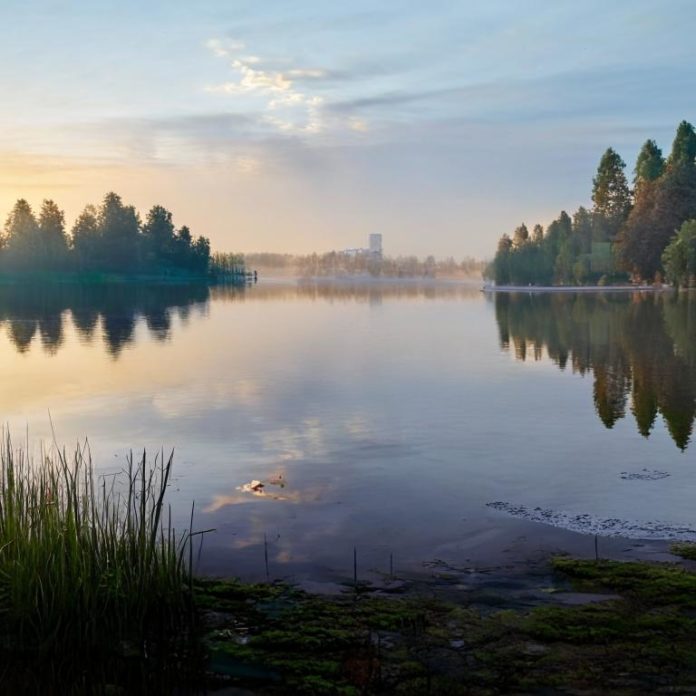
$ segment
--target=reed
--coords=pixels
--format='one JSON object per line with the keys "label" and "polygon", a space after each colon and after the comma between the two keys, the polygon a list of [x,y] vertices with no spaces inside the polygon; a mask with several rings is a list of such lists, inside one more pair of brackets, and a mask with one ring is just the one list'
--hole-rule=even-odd
{"label": "reed", "polygon": [[164,501],[172,470],[172,457],[159,456],[150,464],[145,454],[137,461],[130,455],[125,470],[111,477],[97,476],[87,446],[79,446],[70,455],[56,448],[34,461],[23,449],[14,449],[10,437],[4,433],[0,447],[0,651],[5,670],[0,671],[0,688],[19,688],[26,693],[44,690],[46,681],[59,688],[55,693],[99,692],[103,688],[147,688],[160,672],[175,675],[186,651],[185,644],[194,634],[195,614],[191,592],[191,529],[178,533],[171,527],[171,514]]}

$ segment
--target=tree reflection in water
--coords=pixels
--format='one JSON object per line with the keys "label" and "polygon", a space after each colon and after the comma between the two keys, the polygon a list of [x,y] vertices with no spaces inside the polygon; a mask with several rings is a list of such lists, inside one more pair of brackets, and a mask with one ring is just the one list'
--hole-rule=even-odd
{"label": "tree reflection in water", "polygon": [[521,361],[543,359],[544,352],[563,371],[568,365],[574,373],[594,375],[593,395],[596,412],[607,428],[612,428],[617,421],[624,418],[629,407],[640,433],[648,438],[659,413],[663,417],[672,438],[680,449],[685,450],[690,441],[696,409],[696,294],[659,293],[555,294],[495,294],[494,299],[501,346],[506,350],[512,350]]}
{"label": "tree reflection in water", "polygon": [[172,312],[177,311],[185,321],[192,307],[204,308],[209,300],[210,288],[203,284],[179,285],[128,285],[124,284],[78,285],[74,284],[42,285],[19,284],[0,286],[0,324],[7,325],[7,333],[12,343],[20,353],[26,352],[37,334],[45,351],[50,355],[58,352],[64,340],[64,327],[69,315],[81,341],[91,342],[100,325],[107,349],[113,357],[117,357],[125,345],[133,341],[136,323],[142,317],[152,335],[158,340],[165,341],[170,337]]}

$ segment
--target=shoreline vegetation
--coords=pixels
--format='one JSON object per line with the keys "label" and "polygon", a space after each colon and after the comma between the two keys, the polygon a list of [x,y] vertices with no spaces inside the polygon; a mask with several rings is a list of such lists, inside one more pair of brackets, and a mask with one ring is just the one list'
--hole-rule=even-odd
{"label": "shoreline vegetation", "polygon": [[197,282],[242,284],[256,276],[247,272],[242,255],[211,252],[209,239],[202,236],[194,237],[187,226],[175,227],[171,212],[159,205],[152,206],[143,221],[133,206],[124,204],[120,196],[111,192],[106,194],[99,206],[87,205],[75,221],[68,234],[63,212],[53,200],[44,200],[37,216],[27,200],[19,199],[12,208],[0,237],[0,284],[19,283],[123,283],[130,282],[151,283],[166,282],[193,283]]}
{"label": "shoreline vegetation", "polygon": [[285,278],[296,278],[300,280],[366,280],[370,281],[379,280],[479,280],[486,263],[468,256],[459,262],[452,257],[444,259],[437,259],[431,255],[422,260],[415,256],[402,256],[374,255],[367,253],[350,254],[342,252],[333,251],[321,254],[316,253],[303,255],[272,253],[259,253],[245,254],[244,259],[247,265],[256,269],[265,277]]}
{"label": "shoreline vegetation", "polygon": [[667,285],[655,285],[641,284],[631,285],[627,284],[621,285],[585,285],[581,286],[565,285],[549,286],[527,285],[506,285],[500,286],[496,285],[484,284],[481,291],[489,293],[577,293],[581,292],[594,293],[627,292],[660,292],[669,291],[674,289]]}
{"label": "shoreline vegetation", "polygon": [[4,433],[0,451],[0,649],[3,667],[0,680],[3,693],[102,693],[108,684],[121,682],[128,693],[163,692],[188,678],[170,657],[183,652],[194,661],[195,610],[191,599],[193,529],[178,532],[171,526],[170,511],[164,501],[172,470],[172,457],[165,458],[163,452],[151,463],[144,453],[139,461],[130,456],[124,470],[114,476],[98,475],[87,447],[78,445],[71,454],[54,446],[33,460],[23,448],[15,449],[8,434]]}
{"label": "shoreline vegetation", "polygon": [[696,286],[696,133],[690,123],[683,121],[678,126],[669,156],[665,158],[654,140],[646,140],[635,163],[632,187],[626,178],[624,161],[614,149],[608,148],[601,158],[593,183],[591,209],[580,207],[571,217],[565,210],[545,229],[538,223],[530,231],[523,222],[511,235],[504,234],[499,241],[494,259],[485,270],[484,277],[499,286],[606,286],[632,284],[661,284],[666,281],[677,288]]}
{"label": "shoreline vegetation", "polygon": [[[34,462],[5,435],[0,453],[0,684],[2,692],[32,694],[185,694],[240,689],[256,694],[497,694],[555,689],[607,694],[658,693],[696,686],[696,618],[696,574],[688,563],[625,562],[557,556],[532,564],[516,576],[495,575],[477,585],[470,580],[471,570],[440,566],[431,583],[416,582],[390,573],[379,584],[346,581],[344,592],[334,595],[313,595],[286,582],[246,583],[233,579],[194,577],[193,558],[203,534],[214,530],[193,531],[193,509],[187,530],[173,530],[166,494],[171,481],[172,457],[129,459],[122,472],[99,474],[83,445],[70,454],[54,446]],[[671,551],[689,560],[696,557],[695,545],[679,542]],[[484,579],[489,568],[475,573]]]}

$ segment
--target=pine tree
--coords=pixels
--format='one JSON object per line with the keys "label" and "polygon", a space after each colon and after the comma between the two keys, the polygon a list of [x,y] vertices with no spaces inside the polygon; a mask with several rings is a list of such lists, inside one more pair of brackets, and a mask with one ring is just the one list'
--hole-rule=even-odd
{"label": "pine tree", "polygon": [[665,161],[661,150],[654,141],[649,139],[644,143],[638,156],[635,167],[634,185],[638,188],[642,183],[656,180],[664,173],[665,165]]}
{"label": "pine tree", "polygon": [[175,229],[172,220],[172,213],[160,205],[154,205],[148,213],[146,221],[142,231],[145,261],[150,267],[165,266],[172,263],[175,255]]}
{"label": "pine tree", "polygon": [[98,214],[96,208],[92,205],[87,205],[75,221],[71,231],[71,245],[76,258],[76,264],[80,269],[85,270],[96,265],[98,261],[99,233],[97,216]]}
{"label": "pine tree", "polygon": [[679,125],[674,139],[671,153],[668,160],[669,167],[689,166],[693,166],[696,155],[696,133],[692,124],[686,121],[682,121]]}
{"label": "pine tree", "polygon": [[38,219],[38,234],[41,247],[37,252],[38,257],[36,261],[38,267],[53,269],[64,269],[67,263],[68,249],[68,242],[65,229],[65,217],[63,212],[53,200],[44,200]]}
{"label": "pine tree", "polygon": [[627,218],[631,207],[631,198],[629,186],[624,172],[625,164],[621,157],[612,148],[608,148],[602,156],[596,175],[593,180],[593,188],[592,199],[594,206],[593,210],[596,220],[603,232],[604,241],[612,241]]}
{"label": "pine tree", "polygon": [[5,228],[5,236],[7,252],[6,257],[11,267],[20,268],[31,268],[33,259],[37,254],[40,247],[39,231],[38,224],[30,204],[24,199],[19,199],[15,204],[6,221]]}
{"label": "pine tree", "polygon": [[133,206],[125,206],[120,196],[112,192],[106,195],[99,209],[97,218],[100,243],[100,259],[99,264],[102,269],[118,271],[127,273],[137,271],[140,264],[139,253],[140,229],[140,222],[139,217]]}
{"label": "pine tree", "polygon": [[529,233],[528,229],[524,223],[523,223],[515,229],[513,236],[513,244],[515,248],[519,248],[528,242],[529,238]]}

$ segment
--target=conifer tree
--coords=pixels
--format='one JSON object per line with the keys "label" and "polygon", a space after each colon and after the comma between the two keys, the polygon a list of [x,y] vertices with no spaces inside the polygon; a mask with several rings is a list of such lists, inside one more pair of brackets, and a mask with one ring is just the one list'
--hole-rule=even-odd
{"label": "conifer tree", "polygon": [[594,205],[593,210],[595,217],[603,231],[604,241],[612,241],[627,218],[631,207],[631,198],[629,186],[624,172],[625,164],[621,157],[612,148],[608,148],[602,156],[596,175],[593,180],[592,200]]}
{"label": "conifer tree", "polygon": [[635,168],[634,185],[638,188],[642,183],[656,180],[663,174],[665,166],[665,161],[661,150],[654,141],[649,139],[643,145],[637,159]]}
{"label": "conifer tree", "polygon": [[64,269],[67,263],[68,243],[65,228],[65,217],[63,212],[53,200],[44,200],[38,219],[38,236],[40,248],[37,252],[36,265],[47,269]]}

